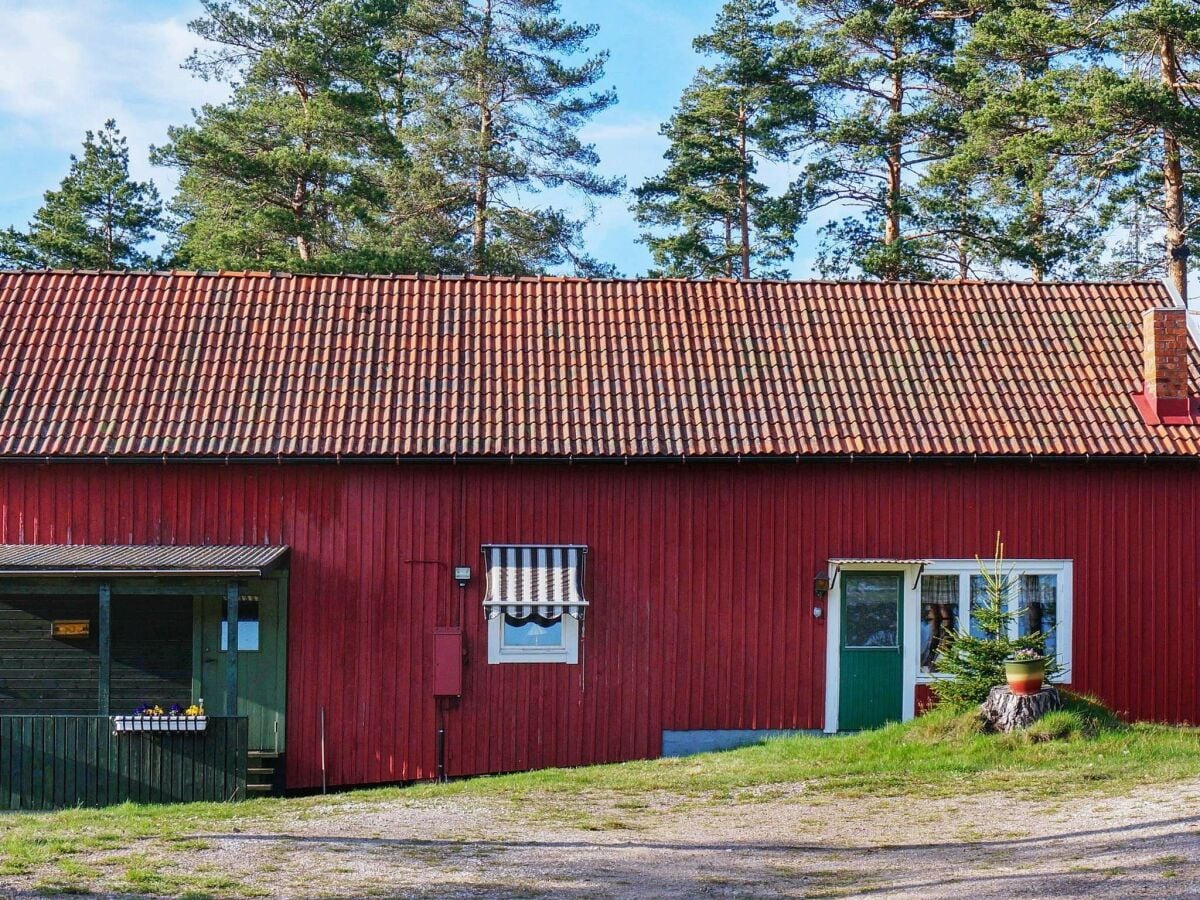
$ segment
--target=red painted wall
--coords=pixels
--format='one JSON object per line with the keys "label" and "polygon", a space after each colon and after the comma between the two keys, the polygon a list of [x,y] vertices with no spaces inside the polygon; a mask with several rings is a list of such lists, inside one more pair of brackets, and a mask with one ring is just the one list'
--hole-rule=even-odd
{"label": "red painted wall", "polygon": [[[1130,717],[1200,722],[1198,638],[1200,466],[1117,464],[782,463],[771,465],[117,465],[0,465],[0,541],[37,543],[285,543],[291,546],[288,739],[289,785],[319,784],[318,716],[326,708],[330,783],[349,784],[433,777],[437,712],[432,692],[432,628],[463,624],[468,654],[462,698],[444,710],[450,775],[657,756],[663,729],[818,728],[823,724],[825,625],[812,617],[811,579],[832,555],[966,557],[990,551],[995,530],[1003,530],[1009,556],[1074,559],[1074,686],[1099,695]],[[589,612],[580,666],[487,665],[480,543],[587,543]],[[454,564],[471,564],[476,578],[461,592],[450,577]]]}

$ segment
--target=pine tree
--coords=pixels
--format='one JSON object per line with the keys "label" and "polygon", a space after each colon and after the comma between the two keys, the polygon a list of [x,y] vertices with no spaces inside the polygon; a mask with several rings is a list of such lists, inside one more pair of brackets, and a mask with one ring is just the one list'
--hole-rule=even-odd
{"label": "pine tree", "polygon": [[1200,31],[1200,6],[1191,0],[1146,0],[1123,5],[1119,15],[1111,17],[1110,42],[1099,48],[1118,60],[1101,75],[1080,87],[1090,118],[1108,130],[1110,144],[1093,163],[1104,175],[1120,179],[1123,187],[1154,215],[1161,237],[1161,271],[1186,301],[1191,244],[1200,225]]}
{"label": "pine tree", "polygon": [[0,231],[0,269],[33,268],[43,267],[44,263],[31,245],[27,234],[23,233],[12,227]]}
{"label": "pine tree", "polygon": [[389,47],[403,4],[397,0],[203,0],[204,14],[189,26],[210,48],[193,54],[186,65],[201,78],[229,80],[235,87],[228,102],[202,107],[194,124],[170,129],[170,143],[156,152],[156,161],[180,170],[179,192],[173,207],[181,222],[174,250],[180,263],[211,268],[252,268],[393,270],[426,267],[437,255],[437,228],[421,231],[424,223],[389,207],[387,185],[408,162],[398,133],[405,100],[399,60]]}
{"label": "pine tree", "polygon": [[598,176],[596,151],[579,137],[581,127],[616,101],[613,91],[595,89],[603,75],[607,53],[588,54],[587,44],[596,33],[595,25],[580,25],[560,18],[558,0],[411,0],[393,48],[412,62],[407,83],[411,90],[403,131],[409,151],[424,171],[441,179],[447,187],[439,210],[455,221],[467,246],[462,268],[470,272],[527,273],[567,264],[583,275],[607,271],[582,250],[583,221],[548,203],[532,204],[533,195],[562,188],[589,200],[619,193],[621,181]]}
{"label": "pine tree", "polygon": [[37,210],[25,235],[11,228],[0,234],[0,262],[9,265],[102,269],[150,267],[153,259],[143,248],[163,225],[161,202],[153,183],[132,181],[129,172],[129,152],[127,142],[110,118],[99,132],[86,131],[82,156],[72,155],[70,169],[57,190],[45,192],[43,205]]}
{"label": "pine tree", "polygon": [[923,194],[950,191],[970,198],[955,241],[974,246],[974,271],[957,274],[1003,274],[1009,266],[1019,267],[1036,280],[1058,276],[1077,277],[1095,272],[1101,227],[1097,209],[1107,187],[1103,180],[1089,177],[1080,160],[1088,160],[1097,139],[1096,131],[1072,108],[1075,86],[1091,67],[1083,52],[1094,41],[1090,30],[1097,20],[1085,3],[1060,0],[999,0],[985,6],[956,53],[952,77],[947,80],[938,121],[950,124],[950,134],[935,135],[928,146],[940,148],[922,183]]}
{"label": "pine tree", "polygon": [[786,277],[799,219],[797,206],[790,196],[772,196],[764,183],[755,177],[760,159],[779,163],[788,156],[789,136],[810,119],[812,108],[806,95],[791,88],[776,67],[780,46],[775,27],[778,10],[774,0],[731,0],[721,10],[712,31],[693,42],[698,50],[717,59],[714,66],[701,69],[661,133],[670,140],[665,171],[635,190],[638,223],[651,229],[642,235],[654,258],[658,274],[674,277]]}
{"label": "pine tree", "polygon": [[[1037,632],[1011,637],[1012,627],[1024,611],[1016,607],[1017,584],[1010,570],[1005,569],[1003,544],[997,534],[995,553],[989,566],[976,557],[986,589],[983,601],[971,607],[971,624],[979,633],[973,633],[970,626],[951,633],[938,650],[937,671],[947,677],[936,681],[932,687],[939,700],[957,705],[983,703],[992,687],[1004,684],[1006,679],[1004,662],[1020,650],[1030,649],[1040,654],[1045,652],[1046,635]],[[1046,663],[1046,674],[1049,679],[1059,671],[1056,661],[1049,658]]]}
{"label": "pine tree", "polygon": [[923,144],[940,126],[932,119],[938,108],[937,95],[952,65],[958,21],[968,13],[950,0],[789,0],[796,17],[782,31],[788,45],[782,55],[794,87],[815,97],[817,112],[815,125],[799,136],[807,145],[805,172],[794,188],[808,210],[847,206],[857,213],[827,225],[818,266],[824,273],[842,275],[855,271],[866,276],[894,279],[930,277],[944,273],[923,238],[914,232],[912,187],[929,161]]}
{"label": "pine tree", "polygon": [[1156,233],[1153,213],[1146,209],[1140,196],[1144,186],[1125,185],[1110,193],[1101,212],[1101,220],[1113,236],[1107,248],[1107,258],[1102,262],[1099,271],[1101,277],[1116,280],[1134,279],[1143,280],[1164,272],[1163,249]]}
{"label": "pine tree", "polygon": [[983,170],[944,165],[931,167],[912,189],[912,240],[919,243],[929,273],[954,276],[962,279],[986,277],[999,271],[1002,258],[998,236],[1005,228],[997,198]]}

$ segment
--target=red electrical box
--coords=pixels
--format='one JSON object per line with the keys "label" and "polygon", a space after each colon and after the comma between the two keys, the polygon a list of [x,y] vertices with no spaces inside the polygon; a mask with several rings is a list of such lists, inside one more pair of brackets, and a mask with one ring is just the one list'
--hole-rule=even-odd
{"label": "red electrical box", "polygon": [[463,660],[463,633],[461,627],[438,627],[433,630],[433,692],[436,697],[460,697],[462,692]]}

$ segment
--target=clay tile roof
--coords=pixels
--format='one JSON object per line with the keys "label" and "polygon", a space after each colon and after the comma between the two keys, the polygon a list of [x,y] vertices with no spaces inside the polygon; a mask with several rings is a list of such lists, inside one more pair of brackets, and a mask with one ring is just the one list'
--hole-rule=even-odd
{"label": "clay tile roof", "polygon": [[1200,426],[1146,426],[1129,395],[1140,387],[1140,312],[1173,303],[1161,284],[913,283],[909,284],[324,276],[229,273],[0,272],[0,456],[233,457],[400,456],[648,457],[878,454],[1189,455],[1200,452]]}

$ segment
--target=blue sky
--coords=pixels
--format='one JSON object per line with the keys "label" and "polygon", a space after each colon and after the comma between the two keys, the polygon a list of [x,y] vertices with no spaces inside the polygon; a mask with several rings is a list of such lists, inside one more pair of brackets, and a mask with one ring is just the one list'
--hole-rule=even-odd
{"label": "blue sky", "polygon": [[[173,191],[173,173],[148,165],[148,146],[165,141],[167,125],[189,121],[191,109],[224,96],[225,87],[198,80],[178,67],[196,43],[185,24],[200,10],[196,0],[0,0],[6,33],[4,53],[0,53],[0,225],[24,226],[46,189],[55,186],[67,170],[69,154],[78,149],[86,129],[96,129],[110,115],[129,138],[136,177],[153,179],[165,195]],[[632,187],[661,168],[664,143],[657,133],[700,61],[691,48],[692,38],[710,27],[721,0],[563,0],[564,14],[578,21],[595,21],[601,29],[594,46],[611,51],[606,81],[616,87],[621,102],[594,120],[585,134],[599,149],[604,174],[624,176]],[[643,272],[649,261],[627,208],[628,197],[604,201],[588,234],[591,253],[614,264],[627,276]],[[807,255],[802,249],[796,274],[807,274]],[[812,245],[812,233],[802,235],[801,248]],[[780,170],[771,179],[786,180],[788,173]]]}

